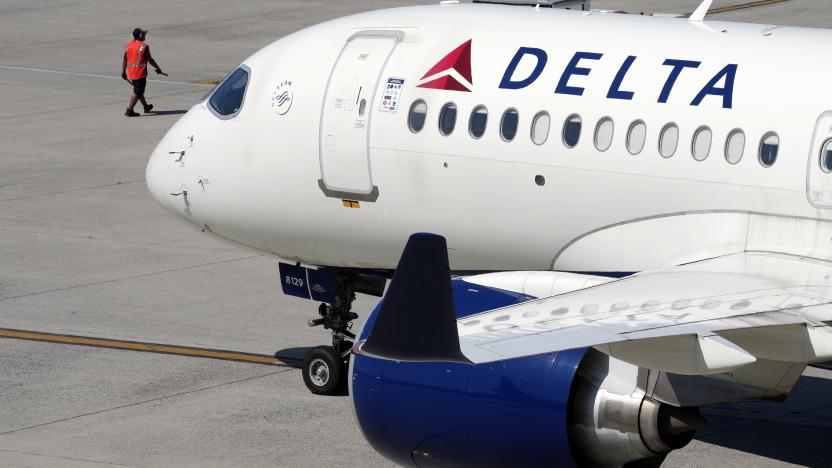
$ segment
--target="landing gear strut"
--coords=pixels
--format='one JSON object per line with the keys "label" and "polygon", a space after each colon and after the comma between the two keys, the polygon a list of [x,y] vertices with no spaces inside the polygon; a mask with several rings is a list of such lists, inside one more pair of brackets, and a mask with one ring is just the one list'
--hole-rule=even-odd
{"label": "landing gear strut", "polygon": [[348,365],[350,352],[356,337],[350,330],[353,322],[359,316],[351,310],[357,292],[379,296],[383,294],[386,279],[353,273],[332,272],[332,277],[335,296],[334,304],[321,303],[318,309],[320,318],[308,321],[309,327],[322,326],[332,332],[332,346],[322,346],[314,348],[305,357],[302,368],[304,381],[308,389],[313,393],[323,395],[343,394],[346,390],[348,378]]}

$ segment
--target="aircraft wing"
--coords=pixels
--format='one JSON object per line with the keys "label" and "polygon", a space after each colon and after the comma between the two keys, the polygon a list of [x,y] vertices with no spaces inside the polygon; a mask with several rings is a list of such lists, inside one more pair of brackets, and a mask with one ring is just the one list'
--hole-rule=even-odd
{"label": "aircraft wing", "polygon": [[605,284],[470,316],[458,321],[459,345],[464,356],[475,364],[582,347],[593,347],[615,358],[643,367],[680,374],[701,375],[725,372],[762,359],[792,362],[822,361],[832,359],[832,308],[832,262],[776,253],[746,252],[643,273]]}

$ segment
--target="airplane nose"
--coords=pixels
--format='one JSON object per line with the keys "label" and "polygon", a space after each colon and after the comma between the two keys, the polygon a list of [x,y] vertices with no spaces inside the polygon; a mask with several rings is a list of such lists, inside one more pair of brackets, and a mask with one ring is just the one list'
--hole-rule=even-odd
{"label": "airplane nose", "polygon": [[188,143],[193,141],[193,135],[186,138],[182,136],[181,126],[177,125],[162,139],[150,157],[146,170],[146,184],[150,193],[157,202],[170,213],[185,220],[190,213],[188,209],[187,196],[184,187],[185,179],[189,173],[185,169],[185,160],[191,149]]}
{"label": "airplane nose", "polygon": [[192,108],[181,117],[164,136],[154,150],[149,159],[146,170],[146,184],[149,192],[160,205],[175,216],[185,219],[189,214],[187,204],[183,204],[184,197],[177,198],[177,193],[184,193],[186,181],[191,175],[190,168],[186,167],[186,163],[193,155],[195,135],[194,130],[197,126],[199,116],[199,112],[196,108]]}
{"label": "airplane nose", "polygon": [[169,172],[165,166],[164,160],[167,154],[161,154],[164,152],[165,140],[163,140],[154,151],[149,160],[146,171],[146,183],[149,191],[153,198],[165,208],[170,209],[168,198],[170,198],[169,181],[167,180],[170,176]]}

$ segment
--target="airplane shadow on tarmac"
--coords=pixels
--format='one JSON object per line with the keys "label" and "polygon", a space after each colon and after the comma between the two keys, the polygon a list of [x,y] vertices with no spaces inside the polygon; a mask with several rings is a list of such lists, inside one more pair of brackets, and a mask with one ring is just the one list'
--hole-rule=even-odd
{"label": "airplane shadow on tarmac", "polygon": [[295,368],[301,368],[305,357],[308,352],[314,348],[312,347],[297,347],[295,348],[288,348],[277,351],[274,355],[276,359],[280,360],[288,366]]}
{"label": "airplane shadow on tarmac", "polygon": [[702,413],[710,423],[696,434],[696,440],[788,463],[813,467],[830,466],[829,449],[832,436],[832,380],[804,375],[784,403],[744,403],[712,406],[703,409]]}

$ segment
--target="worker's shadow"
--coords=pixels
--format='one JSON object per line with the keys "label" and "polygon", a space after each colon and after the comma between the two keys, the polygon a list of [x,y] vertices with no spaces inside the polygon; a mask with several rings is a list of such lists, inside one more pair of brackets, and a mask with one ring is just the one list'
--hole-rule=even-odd
{"label": "worker's shadow", "polygon": [[153,116],[177,115],[185,114],[188,111],[186,110],[163,110],[159,111],[152,111],[151,113],[143,115],[148,117]]}

